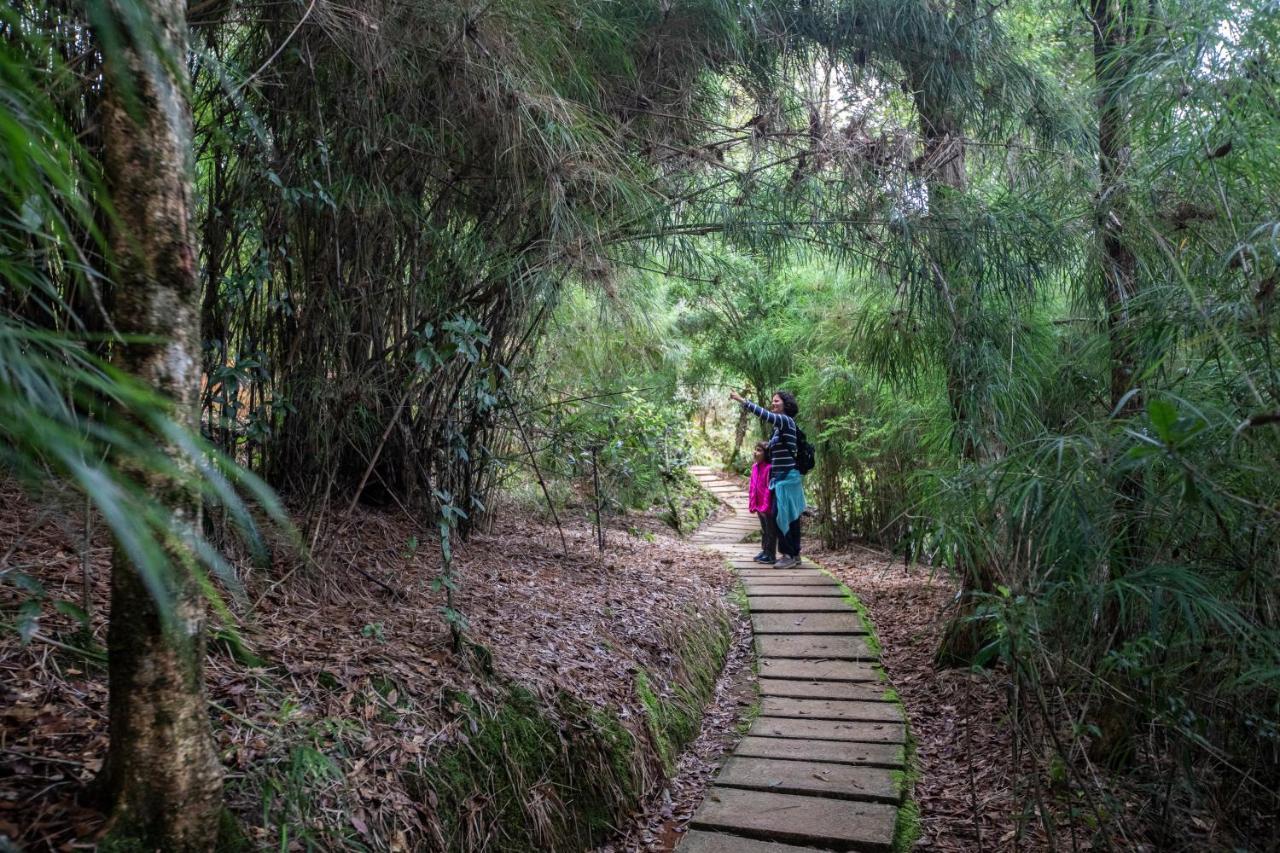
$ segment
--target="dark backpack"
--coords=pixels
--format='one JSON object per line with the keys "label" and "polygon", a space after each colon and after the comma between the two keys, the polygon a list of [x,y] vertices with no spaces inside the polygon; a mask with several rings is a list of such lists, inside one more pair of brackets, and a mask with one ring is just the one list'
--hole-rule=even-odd
{"label": "dark backpack", "polygon": [[806,475],[814,468],[816,461],[816,449],[807,439],[804,431],[797,426],[796,433],[797,439],[796,467],[801,475]]}

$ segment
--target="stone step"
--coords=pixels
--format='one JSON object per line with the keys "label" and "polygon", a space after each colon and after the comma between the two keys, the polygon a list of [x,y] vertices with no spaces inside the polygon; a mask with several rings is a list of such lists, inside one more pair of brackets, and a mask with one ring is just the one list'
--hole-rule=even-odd
{"label": "stone step", "polygon": [[851,612],[849,605],[841,598],[814,596],[799,597],[749,596],[748,604],[751,612],[774,612],[793,613],[816,612]]}
{"label": "stone step", "polygon": [[[805,568],[785,569],[771,569],[767,565],[748,560],[736,560],[729,563],[740,570],[736,573],[745,581],[791,585],[838,586],[838,582],[820,572]],[[742,562],[742,566],[734,565]]]}
{"label": "stone step", "polygon": [[866,701],[889,701],[886,697],[886,688],[879,683],[860,683],[762,678],[757,681],[761,696],[812,699]]}
{"label": "stone step", "polygon": [[876,681],[880,680],[880,669],[871,662],[766,658],[761,658],[758,664],[759,676],[803,680],[844,681],[855,682]]}
{"label": "stone step", "polygon": [[750,757],[795,760],[883,767],[892,769],[905,767],[905,749],[901,744],[885,743],[863,743],[848,741],[797,739],[778,737],[747,736],[743,738],[735,749],[734,755]]}
{"label": "stone step", "polygon": [[842,721],[768,717],[760,716],[752,723],[747,736],[758,737],[873,743],[905,744],[905,726],[899,722],[869,721]]}
{"label": "stone step", "polygon": [[847,635],[783,634],[764,634],[755,636],[758,654],[762,657],[831,660],[850,660],[877,661],[879,656],[869,647],[866,637]]}
{"label": "stone step", "polygon": [[902,797],[902,786],[894,780],[895,771],[886,768],[743,756],[735,754],[724,765],[714,780],[717,786],[769,791],[786,794],[814,794],[842,799],[899,804]]}
{"label": "stone step", "polygon": [[838,721],[883,722],[898,722],[902,720],[902,712],[899,704],[882,701],[856,701],[813,699],[802,699],[766,696],[761,698],[760,715],[775,718],[787,718]]}
{"label": "stone step", "polygon": [[867,632],[858,613],[850,612],[804,613],[756,613],[751,616],[753,630],[757,634],[863,634]]}
{"label": "stone step", "polygon": [[728,831],[756,839],[825,847],[843,851],[865,851],[877,853],[891,849],[897,810],[894,806],[882,803],[856,802],[824,798],[717,787],[711,789],[690,824],[695,829]]}
{"label": "stone step", "polygon": [[746,838],[725,833],[694,830],[687,833],[676,847],[682,853],[814,853],[814,847],[800,847],[792,845]]}
{"label": "stone step", "polygon": [[771,579],[767,584],[754,580],[749,580],[744,583],[749,594],[753,596],[809,596],[843,598],[844,593],[838,586],[824,585],[780,585],[780,582]]}

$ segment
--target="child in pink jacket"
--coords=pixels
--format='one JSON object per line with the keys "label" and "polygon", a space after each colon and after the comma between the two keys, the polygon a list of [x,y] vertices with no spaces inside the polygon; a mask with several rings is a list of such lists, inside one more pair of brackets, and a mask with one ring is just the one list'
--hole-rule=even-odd
{"label": "child in pink jacket", "polygon": [[748,491],[748,510],[759,516],[762,532],[762,551],[753,558],[757,563],[772,564],[776,561],[777,531],[774,515],[773,496],[770,487],[770,463],[768,459],[768,442],[761,441],[756,444]]}

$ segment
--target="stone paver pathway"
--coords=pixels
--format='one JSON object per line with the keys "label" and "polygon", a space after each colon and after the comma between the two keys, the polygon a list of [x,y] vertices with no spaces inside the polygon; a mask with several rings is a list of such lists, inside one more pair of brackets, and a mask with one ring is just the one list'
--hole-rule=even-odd
{"label": "stone paver pathway", "polygon": [[898,810],[903,794],[905,727],[900,705],[887,700],[876,651],[869,643],[865,626],[836,583],[807,558],[797,568],[779,571],[752,561],[760,546],[741,541],[759,528],[757,519],[746,511],[746,492],[706,467],[689,468],[702,485],[728,505],[734,513],[699,530],[691,540],[721,554],[739,574],[747,594],[759,663],[760,712],[747,734],[722,767],[678,848],[681,853],[784,853],[816,850],[889,851],[892,847]]}

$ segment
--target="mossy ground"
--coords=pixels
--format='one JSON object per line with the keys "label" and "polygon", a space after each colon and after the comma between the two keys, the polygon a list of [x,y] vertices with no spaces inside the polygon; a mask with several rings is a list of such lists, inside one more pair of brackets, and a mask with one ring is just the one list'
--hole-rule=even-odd
{"label": "mossy ground", "polygon": [[428,773],[413,780],[412,789],[436,814],[439,845],[448,850],[528,851],[586,849],[607,838],[664,773],[670,773],[681,751],[700,730],[702,711],[711,694],[730,642],[730,624],[725,616],[691,617],[675,645],[677,659],[670,673],[638,672],[635,691],[646,712],[643,720],[623,722],[612,709],[599,709],[562,693],[547,700],[520,686],[511,686],[498,704],[487,706],[469,696],[459,696],[467,741],[444,751]]}
{"label": "mossy ground", "polygon": [[636,692],[646,710],[648,729],[667,775],[674,773],[675,761],[683,747],[694,739],[701,727],[702,710],[710,696],[724,662],[731,639],[729,622],[720,617],[712,627],[695,629],[683,646],[685,652],[682,656],[683,676],[674,680],[665,691],[656,691],[651,674],[642,671],[636,675]]}

